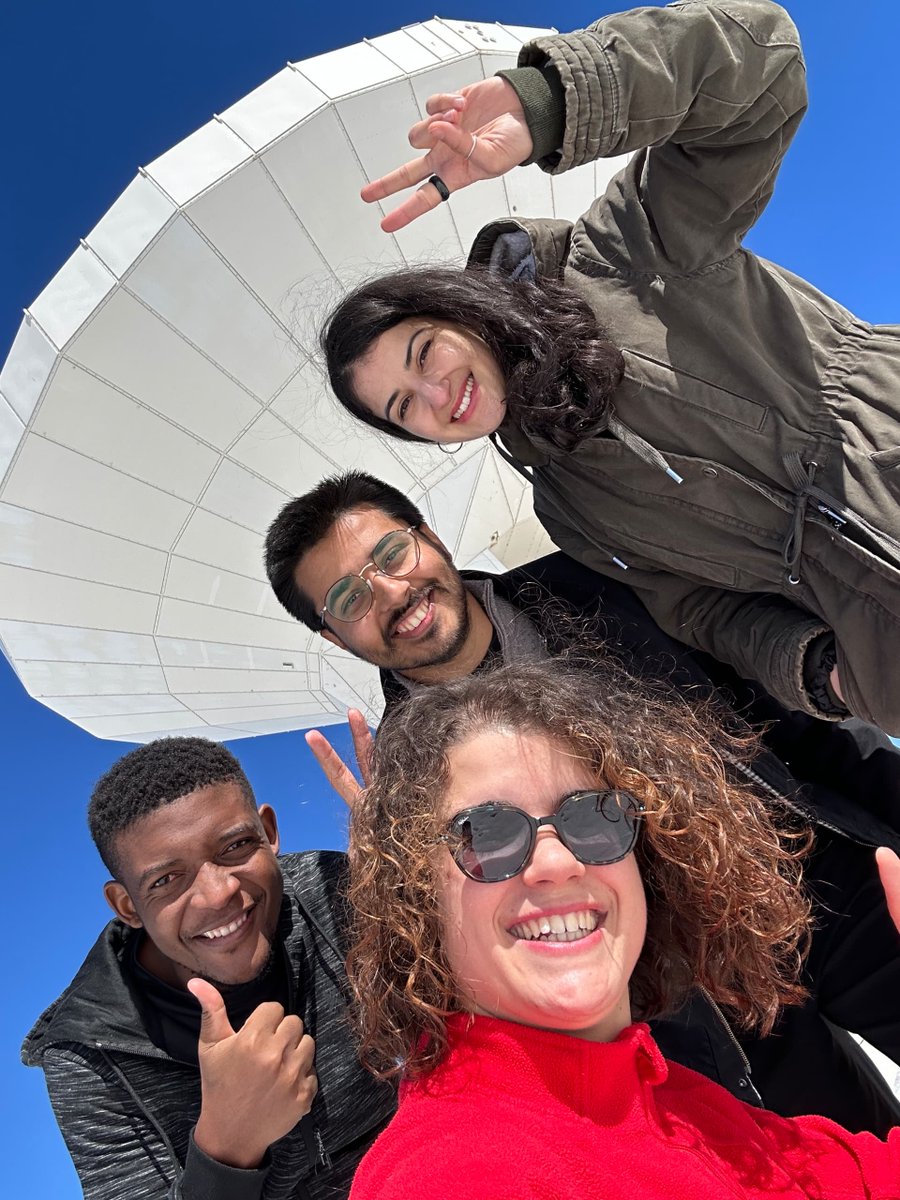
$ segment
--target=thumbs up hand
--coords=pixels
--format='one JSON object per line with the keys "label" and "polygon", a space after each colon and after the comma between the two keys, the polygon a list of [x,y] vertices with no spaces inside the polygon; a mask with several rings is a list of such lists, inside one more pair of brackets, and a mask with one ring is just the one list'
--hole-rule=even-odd
{"label": "thumbs up hand", "polygon": [[888,910],[900,932],[900,859],[895,852],[884,846],[876,850],[876,860],[886,898]]}
{"label": "thumbs up hand", "polygon": [[194,1143],[209,1157],[230,1166],[246,1169],[257,1167],[271,1144],[281,1138],[309,1111],[318,1088],[314,1067],[314,1045],[298,1016],[286,1016],[281,1005],[272,1002],[259,1005],[237,1033],[232,1029],[222,996],[207,980],[193,979],[186,985],[202,1007],[201,1026],[198,1048],[202,1093],[201,1113],[194,1131]]}

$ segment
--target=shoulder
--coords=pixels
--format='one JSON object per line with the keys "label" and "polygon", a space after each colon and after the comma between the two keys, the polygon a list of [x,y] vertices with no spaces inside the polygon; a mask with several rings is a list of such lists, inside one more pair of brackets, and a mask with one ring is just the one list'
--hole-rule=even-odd
{"label": "shoulder", "polygon": [[[548,1176],[543,1148],[532,1146],[530,1139],[513,1134],[513,1121],[502,1120],[502,1128],[509,1128],[510,1137],[506,1138],[498,1127],[496,1111],[486,1101],[483,1109],[462,1097],[458,1101],[436,1100],[402,1105],[400,1111],[364,1157],[355,1176],[349,1200],[557,1200],[568,1194],[557,1190]],[[423,1160],[427,1157],[427,1169],[423,1170]]]}
{"label": "shoulder", "polygon": [[346,898],[347,855],[340,851],[322,850],[286,854],[279,858],[284,880],[285,894],[311,918],[314,930],[329,939],[343,939],[348,921],[348,912]]}
{"label": "shoulder", "polygon": [[118,1028],[135,1028],[135,1007],[128,985],[123,961],[132,932],[117,920],[108,923],[89,952],[74,978],[62,993],[40,1016],[26,1037],[22,1047],[22,1060],[25,1065],[43,1065],[42,1058],[50,1046],[60,1042],[92,1044],[111,1021]]}
{"label": "shoulder", "polygon": [[278,860],[284,876],[286,888],[308,892],[313,894],[318,890],[326,890],[342,884],[347,868],[347,856],[344,852],[331,850],[312,850],[281,855]]}
{"label": "shoulder", "polygon": [[581,611],[594,611],[602,615],[639,622],[649,627],[656,626],[646,609],[633,590],[624,583],[603,576],[561,551],[558,551],[494,577],[494,588],[511,603],[528,603],[540,596],[553,598]]}

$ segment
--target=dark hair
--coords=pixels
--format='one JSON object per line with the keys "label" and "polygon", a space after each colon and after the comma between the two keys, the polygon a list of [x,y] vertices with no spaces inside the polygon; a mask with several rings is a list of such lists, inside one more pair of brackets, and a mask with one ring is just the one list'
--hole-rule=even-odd
{"label": "dark hair", "polygon": [[429,317],[457,324],[485,341],[505,379],[507,412],[528,432],[539,434],[566,452],[606,426],[611,395],[624,374],[624,357],[608,338],[588,304],[573,289],[555,280],[515,281],[477,267],[462,269],[424,267],[405,269],[365,282],[347,295],[327,317],[320,336],[332,390],[344,409],[370,426],[406,441],[425,440],[366,410],[353,386],[353,369],[380,335],[409,317]]}
{"label": "dark hair", "polygon": [[809,903],[800,887],[800,859],[810,841],[793,814],[726,778],[725,761],[750,757],[753,735],[736,738],[712,723],[711,711],[644,688],[610,661],[593,662],[588,671],[559,659],[552,662],[504,668],[423,690],[390,712],[379,730],[374,749],[371,783],[352,807],[349,897],[355,913],[348,964],[364,1063],[380,1076],[421,1074],[438,1064],[446,1048],[445,1018],[461,1007],[457,983],[443,953],[440,899],[436,883],[447,848],[438,842],[446,823],[440,804],[450,781],[448,750],[471,737],[495,729],[533,732],[564,744],[605,786],[629,791],[645,806],[636,853],[647,897],[648,921],[645,944],[631,981],[631,1002],[642,1019],[676,1009],[697,985],[733,1011],[739,1023],[770,1031],[781,1005],[800,1002],[806,993],[798,981],[810,928]]}
{"label": "dark hair", "polygon": [[95,785],[88,808],[88,821],[90,832],[101,858],[113,877],[118,878],[120,871],[115,842],[118,836],[135,822],[160,807],[213,784],[234,783],[239,786],[251,808],[257,807],[253,790],[237,759],[223,744],[197,737],[174,737],[158,739],[132,750],[114,763]]}
{"label": "dark hair", "polygon": [[425,519],[415,504],[398,489],[364,472],[352,471],[326,478],[310,491],[284,505],[269,527],[265,542],[265,569],[275,595],[289,614],[317,632],[324,626],[311,600],[295,585],[294,573],[302,556],[326,536],[338,519],[348,512],[360,508],[376,509],[407,527],[421,525]]}

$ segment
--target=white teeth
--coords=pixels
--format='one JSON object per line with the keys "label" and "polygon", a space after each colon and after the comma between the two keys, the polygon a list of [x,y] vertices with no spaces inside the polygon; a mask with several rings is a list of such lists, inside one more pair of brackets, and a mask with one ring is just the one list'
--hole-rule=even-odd
{"label": "white teeth", "polygon": [[509,931],[516,938],[522,940],[537,940],[553,942],[564,942],[580,940],[598,928],[601,922],[601,914],[594,910],[583,910],[560,915],[555,915],[528,920],[514,926]]}
{"label": "white teeth", "polygon": [[199,936],[211,939],[222,938],[234,932],[244,924],[249,916],[249,910],[228,925],[209,931],[205,932]]}
{"label": "white teeth", "polygon": [[428,612],[430,601],[430,593],[425,595],[413,611],[398,624],[396,628],[396,632],[401,633],[413,632],[421,624]]}
{"label": "white teeth", "polygon": [[468,408],[471,401],[471,395],[474,384],[474,377],[470,375],[464,389],[462,401],[454,414],[450,417],[452,421],[458,420],[464,415]]}

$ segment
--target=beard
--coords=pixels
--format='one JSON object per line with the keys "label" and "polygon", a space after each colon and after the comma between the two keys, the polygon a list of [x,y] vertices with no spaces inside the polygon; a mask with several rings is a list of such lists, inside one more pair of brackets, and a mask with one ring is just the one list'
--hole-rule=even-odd
{"label": "beard", "polygon": [[231,998],[237,998],[241,995],[242,989],[262,987],[269,976],[274,976],[275,960],[275,948],[273,943],[270,939],[267,958],[258,972],[252,979],[238,983],[230,983],[220,980],[209,974],[197,972],[196,975],[210,983],[217,989],[224,999]]}
{"label": "beard", "polygon": [[426,594],[430,593],[432,603],[441,606],[444,618],[432,637],[409,647],[409,661],[402,661],[405,657],[394,644],[393,662],[384,664],[399,672],[443,665],[453,660],[461,651],[469,637],[470,629],[467,595],[460,579],[459,592],[436,583],[412,593],[408,605],[392,617],[389,628],[393,628],[402,618],[404,613],[412,611]]}

